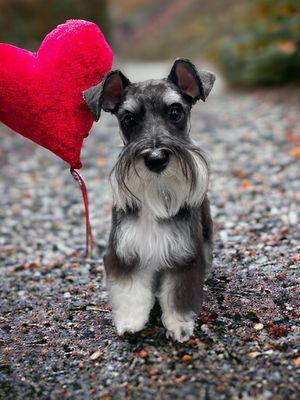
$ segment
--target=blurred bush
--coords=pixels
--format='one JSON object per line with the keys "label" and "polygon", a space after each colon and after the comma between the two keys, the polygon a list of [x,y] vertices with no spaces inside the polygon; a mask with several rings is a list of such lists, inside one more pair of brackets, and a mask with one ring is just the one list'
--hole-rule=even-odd
{"label": "blurred bush", "polygon": [[232,84],[250,86],[260,84],[268,85],[300,80],[300,0],[255,0],[250,10],[243,29],[239,28],[234,34],[221,41],[216,52],[216,59],[219,63],[225,75]]}
{"label": "blurred bush", "polygon": [[68,19],[85,19],[97,23],[105,34],[108,35],[108,23],[107,0],[7,0],[0,0],[0,41],[32,49],[36,49],[45,35],[59,24],[63,23]]}

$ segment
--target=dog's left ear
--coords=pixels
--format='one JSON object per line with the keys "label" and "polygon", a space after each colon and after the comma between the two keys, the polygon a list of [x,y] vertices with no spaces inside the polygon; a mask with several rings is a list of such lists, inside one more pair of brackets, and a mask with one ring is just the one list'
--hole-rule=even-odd
{"label": "dog's left ear", "polygon": [[204,102],[213,87],[214,82],[216,78],[212,72],[206,71],[198,71],[194,64],[187,59],[180,58],[175,60],[175,61],[168,77],[168,80],[175,84],[185,95],[190,97],[193,104],[200,99]]}
{"label": "dog's left ear", "polygon": [[83,92],[83,97],[89,109],[93,112],[95,121],[99,120],[101,112],[101,109],[108,112],[114,113],[121,102],[124,94],[124,90],[130,83],[127,77],[119,70],[115,70],[110,72],[106,75],[101,83],[88,89]]}

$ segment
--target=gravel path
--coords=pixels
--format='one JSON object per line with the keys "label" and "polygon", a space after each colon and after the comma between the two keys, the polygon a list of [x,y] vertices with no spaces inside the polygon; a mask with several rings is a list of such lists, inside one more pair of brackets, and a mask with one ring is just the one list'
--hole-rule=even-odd
{"label": "gravel path", "polygon": [[[142,333],[122,338],[116,337],[102,281],[103,267],[101,260],[109,229],[111,204],[107,183],[107,176],[118,152],[117,122],[105,114],[85,144],[83,155],[84,168],[82,172],[86,180],[89,192],[92,222],[96,243],[93,259],[82,258],[85,238],[81,194],[63,162],[25,139],[1,126],[0,233],[0,399],[184,399],[298,399],[300,390],[299,317],[299,230],[297,235],[297,204],[300,200],[299,177],[299,145],[300,117],[299,112],[300,88],[236,93],[218,87],[207,103],[196,106],[193,113],[193,136],[209,153],[212,164],[210,195],[215,224],[215,256],[213,273],[206,286],[206,299],[197,323],[195,338],[184,344],[176,344],[166,339],[159,318],[159,310],[154,311],[149,325]],[[145,72],[143,66],[134,76]]]}

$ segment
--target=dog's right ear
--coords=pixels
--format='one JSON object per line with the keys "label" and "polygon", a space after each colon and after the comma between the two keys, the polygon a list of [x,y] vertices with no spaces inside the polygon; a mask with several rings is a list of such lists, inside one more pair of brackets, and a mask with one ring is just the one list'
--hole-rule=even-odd
{"label": "dog's right ear", "polygon": [[83,97],[86,103],[89,108],[93,113],[95,121],[99,120],[102,109],[109,112],[114,113],[121,102],[122,101],[124,89],[131,83],[123,73],[119,70],[115,70],[110,72],[106,75],[101,83],[88,89],[83,92]]}

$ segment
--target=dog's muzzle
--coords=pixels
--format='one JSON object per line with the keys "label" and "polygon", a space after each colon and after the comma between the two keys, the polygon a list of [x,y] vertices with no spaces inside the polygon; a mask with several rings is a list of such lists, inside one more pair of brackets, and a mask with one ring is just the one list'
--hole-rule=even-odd
{"label": "dog's muzzle", "polygon": [[148,153],[144,156],[144,162],[146,166],[149,170],[158,174],[162,172],[167,166],[169,162],[170,153],[168,150],[162,149],[156,149]]}

